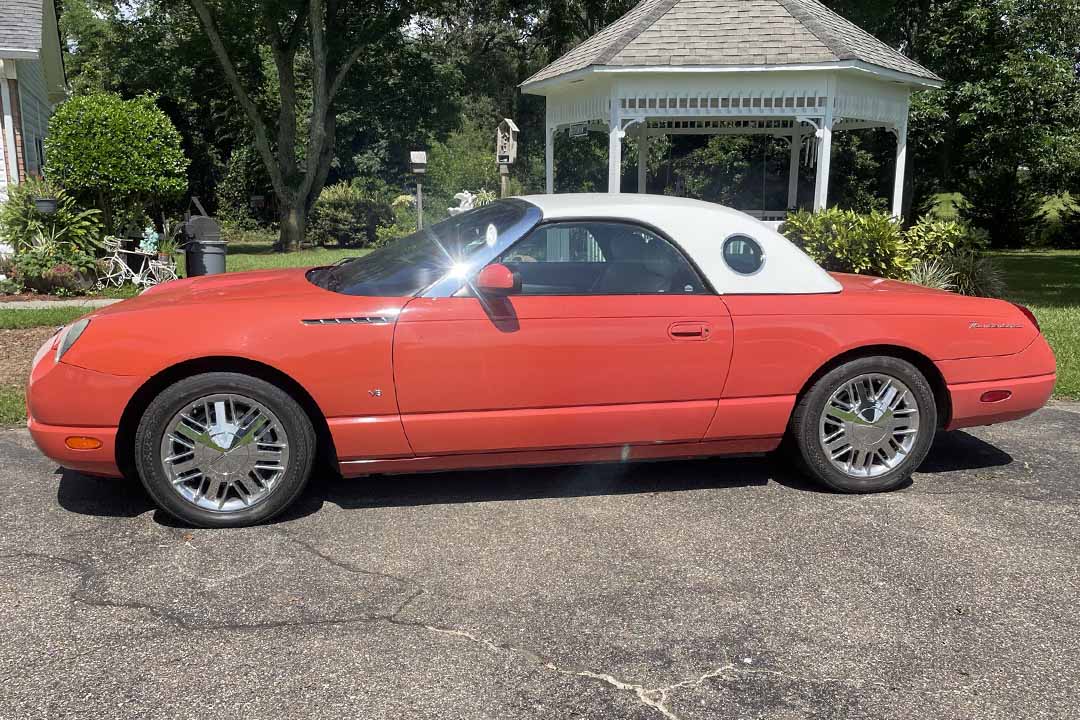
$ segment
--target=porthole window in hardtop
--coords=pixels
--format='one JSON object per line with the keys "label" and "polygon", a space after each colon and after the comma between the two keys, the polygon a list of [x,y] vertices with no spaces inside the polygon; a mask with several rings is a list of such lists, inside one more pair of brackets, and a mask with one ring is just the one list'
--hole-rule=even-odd
{"label": "porthole window in hardtop", "polygon": [[760,270],[764,263],[764,254],[759,242],[745,235],[733,235],[725,241],[723,249],[724,260],[731,269],[740,275],[751,275]]}
{"label": "porthole window in hardtop", "polygon": [[627,223],[596,221],[567,221],[539,227],[503,254],[499,260],[522,277],[522,295],[629,295],[652,294],[696,294],[709,292],[697,273],[677,248],[650,230]]}

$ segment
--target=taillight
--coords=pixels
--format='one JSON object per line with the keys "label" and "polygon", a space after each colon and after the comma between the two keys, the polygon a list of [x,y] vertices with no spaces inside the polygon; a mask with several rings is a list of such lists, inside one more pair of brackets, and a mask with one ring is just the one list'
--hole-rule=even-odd
{"label": "taillight", "polygon": [[1028,307],[1014,303],[1015,307],[1021,311],[1031,322],[1041,334],[1041,326],[1036,316]]}

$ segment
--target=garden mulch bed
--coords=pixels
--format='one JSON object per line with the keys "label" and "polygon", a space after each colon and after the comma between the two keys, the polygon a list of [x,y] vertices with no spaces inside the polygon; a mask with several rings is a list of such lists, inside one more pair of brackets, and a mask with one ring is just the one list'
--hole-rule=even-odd
{"label": "garden mulch bed", "polygon": [[46,302],[69,303],[72,301],[88,301],[98,299],[105,296],[98,295],[58,296],[45,294],[25,293],[20,294],[6,295],[0,295],[0,303],[39,302]]}
{"label": "garden mulch bed", "polygon": [[44,342],[56,332],[55,326],[25,329],[0,329],[0,386],[10,385],[21,386],[26,383],[34,355]]}

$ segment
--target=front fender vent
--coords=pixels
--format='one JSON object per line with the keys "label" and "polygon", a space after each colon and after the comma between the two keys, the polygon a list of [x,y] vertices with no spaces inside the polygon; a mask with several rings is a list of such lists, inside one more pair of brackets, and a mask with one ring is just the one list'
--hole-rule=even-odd
{"label": "front fender vent", "polygon": [[391,323],[390,318],[378,316],[370,316],[368,317],[355,317],[327,318],[305,319],[301,321],[305,325],[319,326],[332,325],[355,325],[359,324],[374,325],[382,325]]}

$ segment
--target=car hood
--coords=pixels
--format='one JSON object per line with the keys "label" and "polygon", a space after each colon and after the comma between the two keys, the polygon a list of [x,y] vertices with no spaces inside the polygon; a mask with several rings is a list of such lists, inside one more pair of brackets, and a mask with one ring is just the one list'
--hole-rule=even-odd
{"label": "car hood", "polygon": [[306,275],[310,268],[294,268],[290,269],[233,273],[177,280],[153,287],[136,297],[103,309],[99,315],[146,310],[162,306],[187,305],[280,297],[296,297],[304,295],[327,295],[326,291],[307,281]]}
{"label": "car hood", "polygon": [[85,332],[64,357],[63,362],[107,374],[149,376],[182,362],[207,357],[241,358],[277,368],[293,377],[303,374],[298,368],[316,367],[324,358],[338,358],[344,367],[363,356],[380,357],[390,352],[394,322],[409,298],[352,296],[326,291],[307,281],[304,268],[222,275],[174,281],[151,289],[140,296],[94,312]]}

